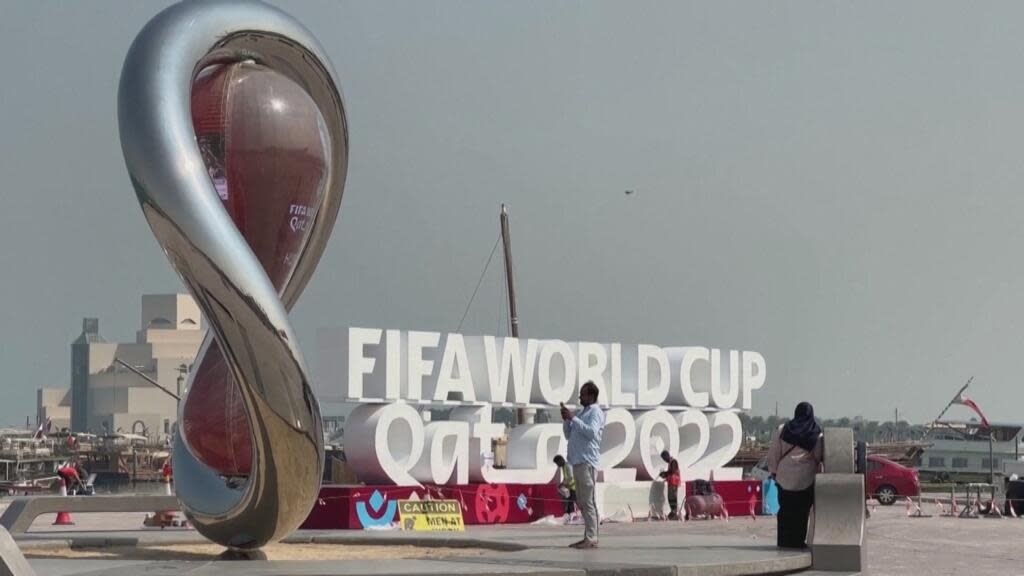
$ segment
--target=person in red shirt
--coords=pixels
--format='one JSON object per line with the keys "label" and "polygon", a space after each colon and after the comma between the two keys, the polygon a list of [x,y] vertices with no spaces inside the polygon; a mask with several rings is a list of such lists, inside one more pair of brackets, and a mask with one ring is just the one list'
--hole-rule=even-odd
{"label": "person in red shirt", "polygon": [[665,479],[668,489],[668,500],[670,508],[670,513],[667,519],[674,520],[678,519],[678,490],[681,483],[681,475],[677,460],[667,451],[661,451],[661,457],[668,465],[668,469],[660,473],[660,477]]}
{"label": "person in red shirt", "polygon": [[58,476],[62,479],[68,492],[70,493],[82,486],[82,481],[78,471],[75,465],[69,463],[57,469]]}

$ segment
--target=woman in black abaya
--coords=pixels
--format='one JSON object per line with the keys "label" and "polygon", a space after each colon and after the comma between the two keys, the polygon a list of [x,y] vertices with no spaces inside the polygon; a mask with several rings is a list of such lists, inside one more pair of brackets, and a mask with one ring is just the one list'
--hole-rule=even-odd
{"label": "woman in black abaya", "polygon": [[768,454],[768,470],[778,485],[780,508],[777,517],[777,546],[784,548],[805,548],[809,516],[814,500],[814,479],[821,467],[823,455],[822,429],[814,418],[813,407],[808,402],[801,402],[796,408],[793,418],[775,432]]}

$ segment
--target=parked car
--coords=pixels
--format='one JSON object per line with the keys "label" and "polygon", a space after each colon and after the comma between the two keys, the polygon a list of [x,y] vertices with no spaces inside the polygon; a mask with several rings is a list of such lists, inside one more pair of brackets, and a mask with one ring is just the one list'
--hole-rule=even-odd
{"label": "parked car", "polygon": [[868,455],[866,459],[865,484],[868,499],[875,497],[880,505],[888,506],[894,504],[900,497],[917,497],[920,492],[920,483],[917,471],[876,455]]}
{"label": "parked car", "polygon": [[[920,485],[917,471],[906,467],[880,456],[870,455],[866,457],[865,486],[867,499],[874,498],[881,504],[887,506],[894,504],[900,497],[916,497],[920,492]],[[762,458],[746,475],[747,479],[763,480],[769,477],[766,458]]]}

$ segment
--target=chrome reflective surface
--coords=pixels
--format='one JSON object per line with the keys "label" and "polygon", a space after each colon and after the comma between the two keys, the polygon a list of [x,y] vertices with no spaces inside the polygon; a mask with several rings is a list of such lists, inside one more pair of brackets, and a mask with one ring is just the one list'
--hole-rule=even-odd
{"label": "chrome reflective surface", "polygon": [[[306,285],[321,255],[338,213],[347,170],[348,138],[343,102],[327,57],[310,32],[286,14],[261,2],[234,0],[179,3],[160,13],[144,27],[132,44],[123,67],[118,98],[119,131],[127,168],[144,214],[162,248],[207,317],[211,328],[196,360],[182,410],[211,399],[192,387],[197,378],[204,378],[204,365],[223,355],[221,378],[205,374],[220,386],[232,386],[248,424],[251,458],[247,469],[227,470],[199,458],[190,446],[188,432],[180,425],[173,452],[175,488],[182,507],[200,533],[219,544],[238,549],[255,548],[286,536],[304,520],[318,495],[323,465],[321,417],[287,313]],[[211,66],[248,62],[281,74],[303,88],[320,112],[327,135],[328,161],[316,207],[278,290],[225,206],[201,154],[191,113],[191,96],[197,76]]]}

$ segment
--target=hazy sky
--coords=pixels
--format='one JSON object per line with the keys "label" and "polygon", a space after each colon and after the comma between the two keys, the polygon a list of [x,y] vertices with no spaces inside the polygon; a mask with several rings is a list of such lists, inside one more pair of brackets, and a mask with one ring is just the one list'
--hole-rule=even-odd
{"label": "hazy sky", "polygon": [[[1021,368],[1024,219],[1024,3],[915,2],[362,2],[278,0],[322,40],[339,75],[349,114],[352,162],[339,221],[320,267],[292,315],[309,364],[314,365],[318,328],[349,325],[454,331],[496,237],[499,203],[510,204],[522,333],[533,337],[754,349],[767,357],[768,384],[755,398],[755,413],[789,412],[797,400],[813,401],[821,416],[854,415],[890,419],[894,407],[918,422],[934,416],[965,379],[974,374],[973,396],[992,419],[1023,420]],[[82,316],[98,316],[107,340],[132,340],[139,321],[140,294],[183,290],[147,227],[127,178],[117,135],[116,89],[123,56],[139,28],[169,2],[0,0],[0,307],[4,329],[0,349],[0,423],[18,423],[35,411],[35,388],[69,385],[70,343],[80,332]],[[503,335],[503,294],[497,257],[461,331]]]}

